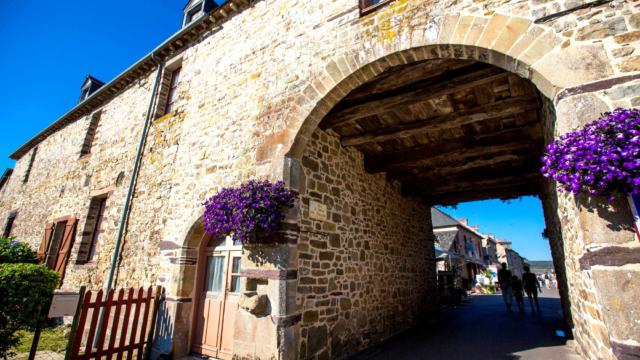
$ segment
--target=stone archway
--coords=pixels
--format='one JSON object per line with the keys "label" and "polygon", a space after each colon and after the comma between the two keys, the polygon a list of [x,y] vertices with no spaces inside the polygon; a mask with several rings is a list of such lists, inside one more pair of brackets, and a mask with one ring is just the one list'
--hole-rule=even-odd
{"label": "stone archway", "polygon": [[[304,187],[301,161],[305,150],[315,130],[328,113],[349,93],[393,67],[430,59],[469,59],[493,65],[511,72],[531,81],[543,96],[551,120],[544,129],[547,141],[577,125],[575,120],[586,121],[573,114],[567,114],[568,104],[576,102],[574,96],[589,93],[605,112],[612,107],[601,91],[632,80],[634,76],[613,77],[613,70],[604,48],[599,45],[566,45],[554,32],[525,19],[497,14],[489,18],[469,16],[444,16],[431,32],[425,30],[423,37],[397,40],[385,45],[364,50],[358,49],[333,58],[328,63],[324,72],[316,76],[294,102],[297,114],[289,114],[289,129],[281,138],[279,153],[286,154],[283,177],[291,187],[299,190]],[[589,225],[568,219],[580,218],[580,205],[571,204],[572,196],[557,195],[552,184],[546,183],[544,193],[549,205],[544,207],[548,222],[556,230],[554,236],[565,241],[552,244],[556,265],[563,264],[568,272],[566,279],[572,290],[565,289],[565,298],[570,299],[574,315],[576,335],[581,352],[587,356],[612,357],[614,352],[627,351],[616,345],[629,338],[627,331],[615,330],[614,317],[605,315],[604,303],[583,294],[596,292],[596,285],[591,278],[591,272],[577,261],[587,251],[581,233],[586,226],[600,227],[606,232],[608,219],[590,216]],[[615,204],[602,211],[614,214],[618,221],[625,221],[623,204]],[[625,230],[606,235],[627,243],[632,235]],[[595,336],[591,330],[595,326],[601,331]],[[586,306],[593,314],[586,314]],[[274,145],[266,142],[265,147]]]}
{"label": "stone archway", "polygon": [[176,357],[186,356],[191,352],[194,311],[193,304],[193,298],[196,285],[198,253],[202,241],[207,238],[203,225],[202,214],[187,228],[181,243],[166,242],[160,243],[160,250],[165,260],[162,267],[163,273],[158,280],[165,288],[166,299],[160,311],[158,321],[160,325],[157,339],[154,345],[153,352],[160,354],[170,354]]}
{"label": "stone archway", "polygon": [[434,19],[432,25],[427,27],[415,38],[396,38],[379,46],[353,50],[334,57],[328,61],[324,72],[314,77],[293,103],[297,105],[297,114],[289,116],[289,132],[285,138],[285,146],[282,152],[292,158],[298,158],[306,140],[324,117],[337,102],[353,90],[391,67],[429,59],[468,59],[490,64],[514,73],[532,82],[543,96],[557,104],[570,94],[584,92],[579,86],[594,82],[592,91],[628,81],[633,78],[621,77],[610,80],[608,84],[598,84],[600,80],[610,78],[614,73],[603,46],[583,45],[563,46],[563,40],[556,33],[525,18],[495,14],[490,17],[449,15]]}

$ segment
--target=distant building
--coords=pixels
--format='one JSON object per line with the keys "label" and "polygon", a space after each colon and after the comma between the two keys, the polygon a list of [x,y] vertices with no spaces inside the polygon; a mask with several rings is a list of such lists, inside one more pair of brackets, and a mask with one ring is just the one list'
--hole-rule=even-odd
{"label": "distant building", "polygon": [[512,242],[503,240],[497,240],[497,247],[498,261],[501,263],[506,263],[512,274],[521,277],[524,272],[523,268],[524,264],[523,258],[519,254],[519,253],[511,248]]}
{"label": "distant building", "polygon": [[490,234],[485,236],[482,240],[482,244],[484,253],[483,259],[485,266],[496,265],[500,264],[499,263],[497,249],[497,241],[493,235]]}
{"label": "distant building", "polygon": [[431,208],[433,230],[437,241],[443,249],[453,255],[450,262],[460,267],[459,273],[463,280],[463,286],[468,287],[472,286],[475,280],[475,276],[485,268],[484,258],[483,241],[484,235],[480,233],[477,229],[469,225],[466,219],[457,220],[437,208]]}

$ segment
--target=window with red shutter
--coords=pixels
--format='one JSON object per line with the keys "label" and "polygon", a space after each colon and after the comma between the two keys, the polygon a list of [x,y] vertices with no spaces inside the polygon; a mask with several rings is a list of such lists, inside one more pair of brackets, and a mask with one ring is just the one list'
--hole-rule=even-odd
{"label": "window with red shutter", "polygon": [[59,248],[57,258],[55,264],[54,270],[60,274],[60,280],[64,278],[66,268],[69,258],[71,249],[73,245],[76,231],[77,219],[71,217],[65,224],[63,234]]}
{"label": "window with red shutter", "polygon": [[47,224],[43,241],[38,251],[38,256],[49,268],[54,270],[59,273],[61,281],[63,279],[69,257],[70,251],[73,245],[76,230],[77,218],[70,217],[57,221],[54,223]]}
{"label": "window with red shutter", "polygon": [[62,241],[64,235],[64,231],[66,226],[66,220],[55,223],[53,227],[52,234],[46,252],[45,264],[51,269],[55,269]]}
{"label": "window with red shutter", "polygon": [[37,252],[38,258],[40,262],[45,262],[49,248],[49,246],[53,233],[53,231],[54,223],[48,223],[45,228],[45,233],[43,237],[43,239]]}
{"label": "window with red shutter", "polygon": [[13,226],[14,223],[17,216],[17,211],[12,211],[9,215],[7,219],[3,233],[4,238],[5,237],[10,237]]}

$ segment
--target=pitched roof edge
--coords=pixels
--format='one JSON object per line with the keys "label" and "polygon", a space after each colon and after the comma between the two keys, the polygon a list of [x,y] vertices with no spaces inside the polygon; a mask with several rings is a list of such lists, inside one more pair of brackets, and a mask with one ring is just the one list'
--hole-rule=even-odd
{"label": "pitched roof edge", "polygon": [[438,226],[433,228],[439,228],[451,226],[458,226],[463,228],[477,235],[482,238],[486,236],[477,230],[476,230],[469,226],[457,220],[447,213],[441,210],[436,207],[432,207],[432,208],[453,221],[456,224],[444,225]]}
{"label": "pitched roof edge", "polygon": [[156,67],[151,57],[154,53],[164,58],[177,53],[190,42],[199,37],[215,25],[223,21],[232,15],[241,11],[243,7],[256,1],[252,0],[227,0],[225,3],[214,9],[206,16],[200,18],[178,31],[143,57],[100,88],[84,100],[72,108],[43,130],[37,134],[21,146],[8,157],[17,161],[31,149],[52,134],[81,117],[89,113],[103,104],[114,95]]}

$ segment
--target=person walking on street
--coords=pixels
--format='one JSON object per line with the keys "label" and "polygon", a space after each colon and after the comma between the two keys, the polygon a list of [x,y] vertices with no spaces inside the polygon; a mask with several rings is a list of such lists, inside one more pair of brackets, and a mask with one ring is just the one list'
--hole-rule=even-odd
{"label": "person walking on street", "polygon": [[515,297],[519,310],[520,313],[524,313],[524,302],[523,298],[524,296],[523,292],[523,288],[521,280],[516,276],[514,275],[511,279],[511,285],[513,293],[514,298]]}
{"label": "person walking on street", "polygon": [[[530,266],[524,266],[523,268],[525,272],[522,277],[523,286],[529,300],[530,305],[532,313],[538,312],[536,313],[541,314],[538,298],[538,290],[542,292],[541,286],[537,279],[536,275],[530,272]],[[535,308],[533,307],[535,302]]]}
{"label": "person walking on street", "polygon": [[501,268],[498,272],[498,282],[501,290],[502,296],[508,311],[511,311],[512,299],[511,276],[512,276],[510,270],[507,269],[507,264],[502,262]]}
{"label": "person walking on street", "polygon": [[545,285],[547,289],[550,289],[550,281],[549,274],[547,271],[544,276]]}

